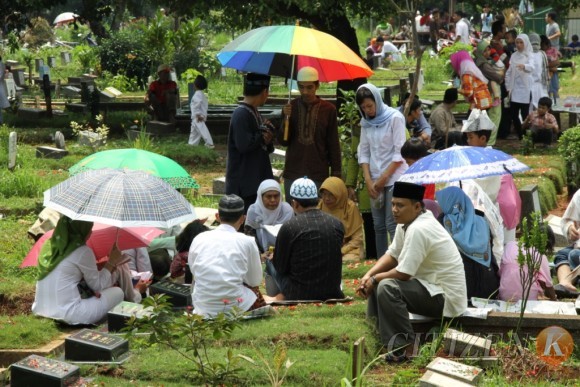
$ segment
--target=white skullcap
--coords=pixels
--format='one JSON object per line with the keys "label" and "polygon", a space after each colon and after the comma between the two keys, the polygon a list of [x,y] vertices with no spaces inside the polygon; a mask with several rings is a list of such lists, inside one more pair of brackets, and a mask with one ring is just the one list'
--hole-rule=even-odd
{"label": "white skullcap", "polygon": [[318,199],[318,190],[314,182],[306,177],[303,178],[300,178],[294,181],[290,189],[290,196],[295,199]]}
{"label": "white skullcap", "polygon": [[300,82],[315,82],[319,80],[318,72],[315,68],[308,66],[307,66],[300,69],[297,74],[297,81]]}

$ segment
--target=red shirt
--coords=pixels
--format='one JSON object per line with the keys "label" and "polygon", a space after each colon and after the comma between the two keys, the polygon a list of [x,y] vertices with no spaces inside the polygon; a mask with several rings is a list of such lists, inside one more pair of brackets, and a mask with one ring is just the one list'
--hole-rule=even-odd
{"label": "red shirt", "polygon": [[165,83],[161,83],[160,81],[156,80],[150,84],[149,89],[149,93],[154,94],[157,99],[160,103],[165,103],[165,96],[167,91],[172,90],[177,90],[177,84],[173,81],[169,81]]}

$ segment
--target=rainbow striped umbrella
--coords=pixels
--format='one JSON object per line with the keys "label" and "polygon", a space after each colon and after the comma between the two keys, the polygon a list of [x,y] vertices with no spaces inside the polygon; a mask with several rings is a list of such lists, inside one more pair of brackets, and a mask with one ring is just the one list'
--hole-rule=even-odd
{"label": "rainbow striped umbrella", "polygon": [[217,55],[218,59],[223,66],[245,72],[251,72],[288,78],[293,78],[299,69],[306,66],[310,66],[316,68],[319,74],[319,81],[326,82],[370,77],[373,72],[361,57],[332,35],[316,30],[299,26],[283,25],[285,26],[269,26],[257,28],[246,33],[237,38],[224,47]]}

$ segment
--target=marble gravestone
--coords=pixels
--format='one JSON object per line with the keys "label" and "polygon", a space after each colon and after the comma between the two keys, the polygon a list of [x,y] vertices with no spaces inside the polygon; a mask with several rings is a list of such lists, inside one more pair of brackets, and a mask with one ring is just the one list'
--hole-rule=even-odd
{"label": "marble gravestone", "polygon": [[124,301],[117,305],[109,311],[107,316],[108,320],[108,332],[118,332],[127,326],[127,323],[131,317],[141,318],[150,314],[151,312],[151,308],[147,308],[140,304]]}
{"label": "marble gravestone", "polygon": [[69,361],[88,362],[114,362],[124,360],[129,349],[128,341],[121,337],[112,335],[89,329],[83,329],[65,339],[65,359]]}
{"label": "marble gravestone", "polygon": [[151,295],[160,294],[166,294],[169,298],[168,302],[169,302],[175,307],[186,307],[192,305],[192,300],[191,296],[192,290],[191,286],[180,284],[175,283],[168,280],[162,280],[150,286],[149,290]]}
{"label": "marble gravestone", "polygon": [[8,153],[8,167],[9,171],[14,169],[16,165],[17,149],[17,133],[15,132],[11,132],[9,136]]}
{"label": "marble gravestone", "polygon": [[10,369],[11,373],[10,385],[13,387],[35,386],[52,387],[61,387],[74,385],[78,380],[80,376],[80,372],[79,367],[68,363],[35,355],[31,355],[11,365]]}
{"label": "marble gravestone", "polygon": [[65,149],[65,140],[64,136],[61,131],[56,131],[55,136],[55,144],[56,148],[64,150]]}

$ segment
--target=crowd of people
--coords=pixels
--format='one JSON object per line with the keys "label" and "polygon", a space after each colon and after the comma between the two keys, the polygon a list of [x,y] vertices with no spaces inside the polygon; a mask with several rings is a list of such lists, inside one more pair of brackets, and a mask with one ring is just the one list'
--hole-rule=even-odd
{"label": "crowd of people", "polygon": [[[529,127],[535,140],[549,145],[558,134],[558,125],[548,111],[553,103],[549,96],[550,60],[537,46],[542,46],[541,36],[515,35],[512,49],[502,20],[493,20],[488,7],[484,9],[485,31],[492,39],[478,42],[474,58],[466,51],[457,51],[450,59],[458,80],[457,86],[446,89],[443,102],[426,120],[419,99],[403,95],[398,108],[385,104],[378,88],[369,82],[358,87],[354,98],[360,112],[360,132],[352,133],[353,153],[348,163],[344,181],[335,105],[318,97],[319,76],[315,67],[302,67],[296,76],[300,95],[283,107],[280,128],[263,119],[258,109],[269,97],[270,76],[251,73],[244,75],[243,99],[232,114],[227,142],[226,193],[219,201],[216,219],[220,226],[210,231],[200,220],[190,223],[176,235],[158,241],[154,247],[170,248],[173,259],[161,265],[144,249],[120,252],[114,245],[107,262],[99,267],[91,250],[86,245],[93,224],[61,217],[51,238],[41,251],[34,313],[73,324],[94,324],[102,320],[108,310],[123,300],[139,302],[146,293],[151,280],[133,281],[135,272],[152,272],[154,280],[165,277],[192,285],[193,312],[211,317],[234,306],[248,312],[275,302],[344,299],[342,284],[343,262],[377,257],[377,261],[361,278],[357,294],[368,300],[368,318],[374,322],[383,345],[388,349],[387,360],[397,362],[407,359],[414,339],[408,312],[434,317],[455,317],[464,313],[472,297],[497,298],[512,301],[522,298],[517,262],[518,248],[515,238],[521,203],[511,174],[463,182],[463,187],[449,186],[436,192],[434,184],[420,185],[398,181],[408,168],[434,149],[444,149],[456,143],[488,148],[501,133],[506,96],[516,132],[520,136]],[[562,228],[572,245],[556,253],[558,287],[553,286],[545,256],[530,299],[577,295],[573,270],[580,265],[580,191],[576,192],[564,216]],[[192,101],[192,146],[204,139],[206,147],[214,147],[204,122],[207,114],[206,79],[198,76]],[[166,66],[159,66],[160,84],[149,89],[150,106],[157,106],[174,91]],[[284,189],[274,178],[269,156],[276,142],[287,147],[283,176]],[[460,94],[469,102],[471,113],[462,126],[458,126],[452,112]],[[550,15],[545,44],[553,45],[558,33],[554,28],[555,15]],[[456,22],[456,42],[464,39],[463,17]],[[391,22],[380,26],[381,38],[394,35]],[[481,197],[492,205],[480,207]],[[548,238],[548,249],[554,246],[553,238]],[[259,288],[265,278],[265,295]],[[405,117],[405,103],[410,106]]]}

